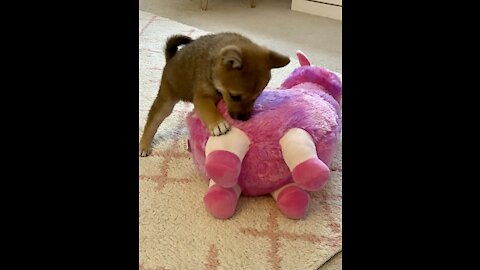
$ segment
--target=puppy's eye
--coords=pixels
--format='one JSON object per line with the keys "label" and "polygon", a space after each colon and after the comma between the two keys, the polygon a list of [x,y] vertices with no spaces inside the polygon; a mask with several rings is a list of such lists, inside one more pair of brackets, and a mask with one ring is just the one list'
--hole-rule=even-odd
{"label": "puppy's eye", "polygon": [[241,95],[231,95],[231,99],[235,101],[240,101],[241,99]]}

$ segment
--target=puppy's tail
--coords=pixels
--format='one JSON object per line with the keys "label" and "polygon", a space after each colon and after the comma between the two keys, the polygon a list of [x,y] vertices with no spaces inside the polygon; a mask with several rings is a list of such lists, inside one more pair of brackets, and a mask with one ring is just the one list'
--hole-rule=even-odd
{"label": "puppy's tail", "polygon": [[193,41],[193,39],[187,36],[183,35],[175,35],[170,37],[169,37],[166,43],[165,49],[165,53],[166,61],[168,62],[176,53],[178,49],[178,46],[187,44]]}

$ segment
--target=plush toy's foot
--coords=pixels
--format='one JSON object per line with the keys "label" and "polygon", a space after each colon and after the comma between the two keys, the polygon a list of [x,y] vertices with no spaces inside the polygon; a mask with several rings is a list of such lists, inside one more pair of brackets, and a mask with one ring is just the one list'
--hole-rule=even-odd
{"label": "plush toy's foot", "polygon": [[302,188],[309,191],[318,191],[322,189],[327,182],[330,176],[330,169],[322,161],[317,158],[313,158],[305,161],[297,165],[292,171],[293,180]]}
{"label": "plush toy's foot", "polygon": [[231,217],[235,212],[237,204],[240,191],[237,191],[233,188],[224,188],[215,184],[214,186],[210,187],[204,197],[204,203],[209,212],[216,218],[221,219],[227,219]]}
{"label": "plush toy's foot", "polygon": [[278,195],[276,201],[277,199],[277,204],[281,212],[287,217],[293,219],[301,219],[305,217],[308,209],[310,199],[308,193],[296,186],[288,186],[283,189]]}
{"label": "plush toy's foot", "polygon": [[241,161],[239,157],[231,152],[222,150],[217,150],[208,154],[206,158],[205,165],[207,176],[213,180],[217,184],[223,187],[227,188],[235,186],[237,183],[241,168]]}

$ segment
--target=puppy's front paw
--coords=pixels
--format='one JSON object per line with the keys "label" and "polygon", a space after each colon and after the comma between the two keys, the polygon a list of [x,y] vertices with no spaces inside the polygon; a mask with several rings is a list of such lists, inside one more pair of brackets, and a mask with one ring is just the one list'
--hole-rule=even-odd
{"label": "puppy's front paw", "polygon": [[139,151],[139,156],[141,157],[145,157],[150,155],[152,151],[152,148],[150,147],[144,147],[140,146]]}
{"label": "puppy's front paw", "polygon": [[223,119],[220,120],[220,121],[214,124],[209,125],[209,130],[211,135],[214,136],[219,136],[225,134],[230,130],[230,126],[228,122],[227,122]]}

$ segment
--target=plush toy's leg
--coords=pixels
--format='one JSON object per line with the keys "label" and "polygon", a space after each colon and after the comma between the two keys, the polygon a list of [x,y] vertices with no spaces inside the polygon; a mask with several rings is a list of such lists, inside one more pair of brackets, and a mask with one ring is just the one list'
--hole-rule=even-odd
{"label": "plush toy's leg", "polygon": [[293,180],[302,188],[309,191],[316,191],[321,190],[329,178],[330,174],[330,170],[326,164],[319,159],[316,153],[316,148],[312,138],[309,133],[302,129],[296,128],[292,128],[281,138],[280,143],[283,156],[286,163],[292,173]]}
{"label": "plush toy's leg", "polygon": [[205,165],[207,176],[213,180],[217,184],[226,188],[235,186],[237,183],[238,177],[240,173],[242,161],[248,150],[249,149],[250,141],[244,132],[234,127],[226,134],[221,136],[210,136],[207,142],[205,152],[206,156]]}
{"label": "plush toy's leg", "polygon": [[241,188],[237,185],[231,188],[225,188],[218,185],[212,180],[210,180],[209,188],[207,192],[204,197],[204,203],[209,212],[216,218],[221,219],[227,219],[231,217],[235,212],[238,199],[241,193]]}
{"label": "plush toy's leg", "polygon": [[283,186],[270,194],[275,199],[280,210],[286,217],[293,219],[300,219],[304,218],[308,209],[310,198],[307,192],[300,188],[294,183]]}

